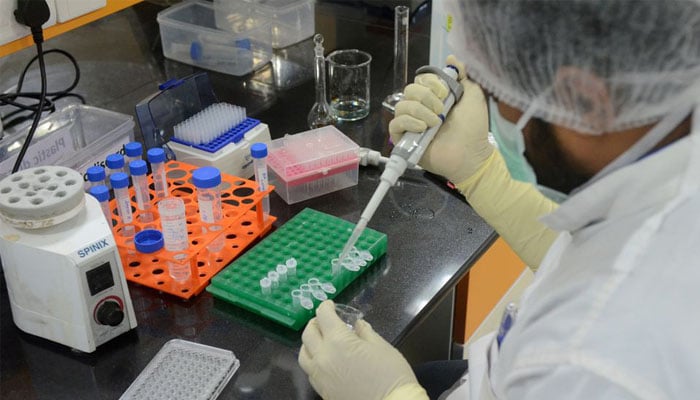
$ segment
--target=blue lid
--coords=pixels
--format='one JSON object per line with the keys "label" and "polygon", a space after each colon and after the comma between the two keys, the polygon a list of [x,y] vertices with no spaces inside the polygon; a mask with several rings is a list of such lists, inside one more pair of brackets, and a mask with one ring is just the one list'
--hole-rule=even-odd
{"label": "blue lid", "polygon": [[124,188],[128,187],[129,183],[129,178],[127,174],[122,172],[118,172],[113,174],[110,176],[110,181],[112,188],[117,189]]}
{"label": "blue lid", "polygon": [[204,189],[211,188],[218,186],[221,182],[221,175],[220,171],[216,168],[211,166],[207,166],[196,169],[192,173],[192,181],[196,187]]}
{"label": "blue lid", "polygon": [[141,160],[134,160],[136,161],[131,161],[129,164],[129,168],[131,175],[138,176],[146,175],[148,170],[146,161]]}
{"label": "blue lid", "polygon": [[262,158],[266,157],[268,153],[267,146],[265,143],[255,143],[250,147],[252,157],[255,158]]}
{"label": "blue lid", "polygon": [[166,159],[165,152],[162,148],[156,147],[157,148],[152,148],[147,151],[147,156],[148,160],[150,163],[154,163],[165,162]]}
{"label": "blue lid", "polygon": [[203,54],[203,50],[201,45],[199,42],[195,41],[191,43],[190,50],[190,57],[194,60],[201,60]]}
{"label": "blue lid", "polygon": [[96,198],[96,199],[101,202],[110,200],[109,199],[109,190],[107,186],[103,185],[97,185],[95,186],[90,188],[89,190],[89,194]]}
{"label": "blue lid", "polygon": [[142,253],[152,253],[157,251],[161,249],[164,244],[164,240],[161,231],[153,229],[146,229],[136,233],[134,239],[134,243],[137,250]]}
{"label": "blue lid", "polygon": [[115,169],[122,168],[124,165],[124,158],[121,154],[115,153],[116,154],[111,154],[106,157],[106,163],[107,167],[111,169]]}
{"label": "blue lid", "polygon": [[125,152],[127,156],[132,157],[141,157],[142,155],[142,148],[143,150],[141,143],[137,142],[130,142],[126,144],[125,143],[124,148]]}
{"label": "blue lid", "polygon": [[105,171],[103,167],[99,166],[92,166],[87,169],[87,175],[88,181],[93,182],[103,181],[105,178]]}

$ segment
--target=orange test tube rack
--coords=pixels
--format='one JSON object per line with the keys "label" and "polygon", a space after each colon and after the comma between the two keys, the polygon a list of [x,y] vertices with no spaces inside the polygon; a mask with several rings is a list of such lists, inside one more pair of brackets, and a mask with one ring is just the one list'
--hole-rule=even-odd
{"label": "orange test tube rack", "polygon": [[[269,194],[275,189],[271,185],[266,192],[257,191],[257,182],[230,175],[223,174],[220,189],[222,200],[223,217],[221,223],[223,230],[218,232],[203,232],[203,226],[199,218],[196,189],[191,179],[192,172],[199,167],[177,161],[172,161],[165,164],[169,196],[181,198],[185,204],[189,246],[185,251],[171,252],[163,248],[155,252],[146,254],[138,252],[133,245],[133,238],[126,237],[121,234],[124,225],[117,214],[115,199],[109,203],[113,214],[113,231],[127,280],[145,286],[186,299],[199,294],[209,283],[210,279],[240,254],[256,239],[266,234],[271,228],[276,218],[269,215],[264,218],[261,202],[264,196]],[[135,200],[133,187],[129,189],[134,213],[134,223],[137,232],[149,228],[161,230],[157,204],[159,199],[154,198],[152,176],[148,179],[151,195],[151,212],[154,218],[152,222],[143,222]],[[190,278],[184,281],[178,281],[170,277],[167,263],[175,260],[174,255],[183,253],[188,256],[186,260],[178,259],[177,264],[188,263],[191,271]],[[224,241],[224,246],[218,246],[215,253],[209,251],[207,246],[215,240]]]}

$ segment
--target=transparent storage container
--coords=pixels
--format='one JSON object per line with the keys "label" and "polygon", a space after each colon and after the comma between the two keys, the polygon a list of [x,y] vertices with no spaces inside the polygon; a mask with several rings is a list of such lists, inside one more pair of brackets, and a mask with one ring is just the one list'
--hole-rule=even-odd
{"label": "transparent storage container", "polygon": [[[243,0],[253,5],[254,10],[259,14],[270,20],[272,33],[271,40],[272,48],[283,48],[299,42],[312,36],[315,32],[314,11],[314,0]],[[214,0],[217,14],[216,23],[219,28],[226,30],[231,30],[232,26],[230,22],[240,1],[236,0]]]}
{"label": "transparent storage container", "polygon": [[[44,165],[57,165],[69,167],[85,174],[88,167],[98,164],[104,164],[107,155],[121,151],[124,144],[134,140],[134,121],[132,116],[90,106],[75,104],[60,109],[41,120],[23,160],[21,169]],[[9,175],[15,162],[20,149],[28,133],[31,123],[28,123],[23,131],[7,135],[0,140],[0,178]]]}
{"label": "transparent storage container", "polygon": [[168,8],[160,12],[157,17],[159,24],[164,56],[168,58],[198,67],[236,76],[245,75],[261,67],[270,61],[272,52],[270,23],[255,12],[250,4],[243,2],[233,3],[227,14],[230,29],[224,30],[218,28],[215,22],[215,7],[210,3],[193,1],[179,4]]}
{"label": "transparent storage container", "polygon": [[275,190],[289,205],[335,191],[356,185],[358,181],[359,157],[359,146],[333,126],[327,126],[320,128],[286,136],[272,141],[269,147],[268,162],[270,182],[275,186]]}

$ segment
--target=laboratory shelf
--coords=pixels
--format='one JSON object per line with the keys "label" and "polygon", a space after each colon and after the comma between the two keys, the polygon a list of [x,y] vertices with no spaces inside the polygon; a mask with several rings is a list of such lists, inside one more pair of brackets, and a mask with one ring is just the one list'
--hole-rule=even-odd
{"label": "laboratory shelf", "polygon": [[[192,181],[192,171],[200,167],[172,160],[165,165],[169,196],[181,198],[185,204],[189,246],[185,251],[171,252],[163,248],[155,252],[146,254],[135,250],[132,237],[127,237],[122,234],[124,226],[118,215],[115,199],[110,202],[113,218],[113,231],[127,280],[186,299],[201,293],[214,275],[223,269],[255,240],[265,235],[270,229],[276,219],[273,215],[264,218],[261,205],[262,198],[273,190],[272,185],[264,192],[257,191],[257,182],[222,173],[222,182],[219,186],[222,200],[223,217],[220,224],[223,229],[218,232],[206,232],[199,216],[196,189]],[[146,229],[161,229],[157,204],[159,199],[155,199],[151,192],[151,212],[155,219],[151,222],[143,222],[141,212],[137,208],[133,188],[129,188],[136,232]],[[190,269],[190,277],[186,280],[175,280],[169,275],[169,265],[187,263]],[[148,176],[148,181],[152,192],[153,188],[152,177]]]}
{"label": "laboratory shelf", "polygon": [[[308,208],[298,214],[232,263],[214,278],[206,290],[216,297],[246,309],[295,330],[301,329],[314,315],[314,311],[321,301],[312,297],[313,306],[310,310],[294,304],[291,292],[315,277],[324,283],[332,283],[335,288],[335,293],[327,293],[328,298],[333,299],[387,252],[387,235],[368,228],[364,230],[356,245],[357,249],[369,251],[374,258],[356,272],[341,267],[336,275],[332,273],[331,260],[337,258],[355,225],[342,219]],[[283,264],[292,257],[297,261],[296,274],[287,274],[286,280],[280,278],[278,287],[272,289],[270,294],[264,294],[260,285],[260,280],[276,269],[276,265]]]}

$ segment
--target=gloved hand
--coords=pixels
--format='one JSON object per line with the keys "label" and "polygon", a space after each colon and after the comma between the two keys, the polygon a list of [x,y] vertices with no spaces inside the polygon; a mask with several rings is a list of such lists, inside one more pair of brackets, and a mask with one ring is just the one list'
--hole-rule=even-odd
{"label": "gloved hand", "polygon": [[300,350],[299,359],[300,366],[308,375],[311,384],[320,396],[327,400],[382,399],[425,400],[427,396],[423,388],[418,384],[411,368],[401,354],[373,330],[369,324],[363,320],[357,322],[353,331],[336,315],[334,303],[329,300],[322,303],[316,311],[316,317],[309,322],[302,335],[303,344]]}
{"label": "gloved hand", "polygon": [[[426,170],[445,177],[454,183],[459,183],[472,176],[494,151],[494,147],[487,141],[488,129],[488,115],[486,99],[480,87],[466,78],[464,65],[450,55],[447,59],[447,64],[456,66],[459,71],[459,80],[464,90],[462,98],[453,107],[419,163]],[[441,82],[436,74],[421,74],[416,77],[413,84],[408,85],[404,91],[404,99],[397,104],[395,110],[395,118],[389,123],[389,132],[394,143],[398,143],[405,132],[421,132],[440,123],[439,115],[443,110],[443,101],[450,92]]]}

